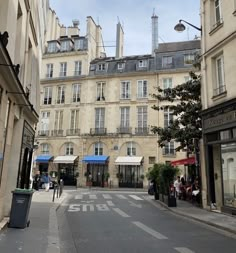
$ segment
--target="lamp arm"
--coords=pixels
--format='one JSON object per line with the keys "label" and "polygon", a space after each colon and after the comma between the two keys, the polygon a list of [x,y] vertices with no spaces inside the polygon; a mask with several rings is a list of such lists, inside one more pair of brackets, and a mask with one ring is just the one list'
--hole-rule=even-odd
{"label": "lamp arm", "polygon": [[196,29],[200,31],[202,31],[202,28],[197,27],[194,25],[186,21],[181,19],[180,21],[179,19],[180,24],[182,22],[184,22]]}

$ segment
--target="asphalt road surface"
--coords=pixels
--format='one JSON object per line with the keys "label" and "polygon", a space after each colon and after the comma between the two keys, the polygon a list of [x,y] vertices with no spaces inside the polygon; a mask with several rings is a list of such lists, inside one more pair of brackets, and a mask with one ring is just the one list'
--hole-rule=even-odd
{"label": "asphalt road surface", "polygon": [[188,220],[174,214],[154,201],[153,198],[145,193],[136,192],[81,190],[79,191],[71,191],[69,200],[61,206],[57,212],[59,229],[61,253],[142,253],[146,252],[167,253],[236,253],[236,240],[234,236],[230,236],[210,227],[206,225]]}

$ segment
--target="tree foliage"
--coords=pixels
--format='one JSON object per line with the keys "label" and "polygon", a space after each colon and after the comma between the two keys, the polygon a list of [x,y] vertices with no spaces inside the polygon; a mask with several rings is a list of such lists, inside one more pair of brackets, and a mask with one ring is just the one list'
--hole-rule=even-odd
{"label": "tree foliage", "polygon": [[[153,98],[157,99],[157,104],[152,107],[155,110],[163,110],[167,107],[172,112],[174,116],[172,121],[169,122],[169,126],[165,128],[158,126],[152,126],[151,129],[153,133],[157,133],[159,137],[158,141],[159,147],[164,147],[166,143],[172,141],[170,140],[174,140],[180,145],[175,149],[178,151],[185,149],[189,152],[194,152],[194,139],[200,139],[202,135],[202,128],[201,121],[200,112],[202,108],[201,103],[201,76],[193,72],[190,72],[190,80],[173,88],[162,89],[161,87],[157,86],[157,94],[152,94]],[[161,105],[163,104],[169,104],[167,105]]]}

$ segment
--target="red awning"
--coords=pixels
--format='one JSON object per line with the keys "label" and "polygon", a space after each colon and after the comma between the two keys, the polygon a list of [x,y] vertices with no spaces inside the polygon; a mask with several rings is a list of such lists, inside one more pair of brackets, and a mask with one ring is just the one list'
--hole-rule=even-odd
{"label": "red awning", "polygon": [[191,157],[183,159],[179,160],[173,161],[172,160],[171,165],[175,166],[180,165],[182,165],[195,164],[195,157]]}

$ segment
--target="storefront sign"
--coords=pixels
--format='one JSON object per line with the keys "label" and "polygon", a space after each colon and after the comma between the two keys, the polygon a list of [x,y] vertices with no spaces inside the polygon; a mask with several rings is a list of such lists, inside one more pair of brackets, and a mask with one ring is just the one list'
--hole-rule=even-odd
{"label": "storefront sign", "polygon": [[236,119],[236,111],[230,111],[232,112],[228,112],[221,115],[215,116],[217,117],[212,117],[203,121],[204,129],[208,129],[214,127],[222,126],[222,125],[230,123],[235,121]]}

